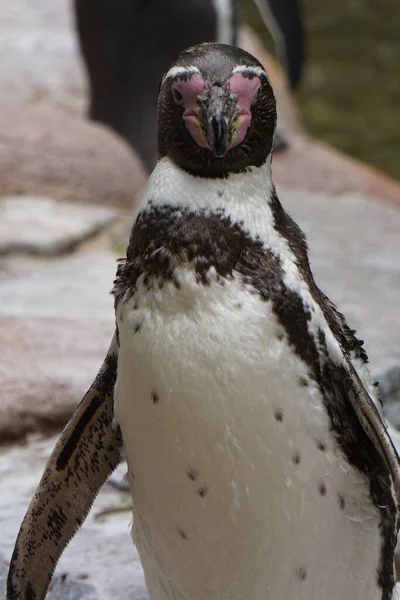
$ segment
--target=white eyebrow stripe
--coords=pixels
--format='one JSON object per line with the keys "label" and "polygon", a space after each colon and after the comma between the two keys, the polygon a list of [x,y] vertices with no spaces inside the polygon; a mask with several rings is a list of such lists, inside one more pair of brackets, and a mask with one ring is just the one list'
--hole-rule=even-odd
{"label": "white eyebrow stripe", "polygon": [[185,74],[189,75],[190,74],[200,74],[200,72],[198,68],[194,66],[182,67],[184,66],[174,66],[166,73],[162,80],[162,85],[168,78],[180,76]]}
{"label": "white eyebrow stripe", "polygon": [[232,73],[248,73],[253,74],[259,77],[263,76],[267,78],[269,82],[269,78],[265,70],[258,66],[239,65],[233,69]]}

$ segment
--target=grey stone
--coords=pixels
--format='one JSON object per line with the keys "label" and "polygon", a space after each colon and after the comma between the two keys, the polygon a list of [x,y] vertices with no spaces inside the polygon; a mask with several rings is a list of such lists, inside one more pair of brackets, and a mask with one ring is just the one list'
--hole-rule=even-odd
{"label": "grey stone", "polygon": [[84,581],[80,581],[70,577],[66,574],[56,576],[53,580],[47,596],[47,600],[100,600],[101,596],[98,590],[92,585]]}
{"label": "grey stone", "polygon": [[380,385],[380,391],[383,404],[383,408],[385,416],[393,425],[395,427],[400,430],[400,366],[398,365],[389,369],[377,378]]}
{"label": "grey stone", "polygon": [[1,599],[5,598],[6,592],[6,586],[8,569],[8,565],[4,559],[2,557],[0,552],[0,597]]}
{"label": "grey stone", "polygon": [[112,287],[117,267],[116,256],[110,252],[88,252],[77,254],[67,258],[56,260],[43,267],[0,280],[0,316],[7,316],[28,318],[37,317],[49,319],[53,318],[86,319],[92,322],[101,322],[109,324],[114,322],[113,307],[113,300],[109,293]]}
{"label": "grey stone", "polygon": [[49,197],[57,201],[79,202],[85,204],[100,204],[132,211],[146,181],[146,175],[138,157],[118,136],[105,127],[51,108],[8,109],[0,108],[0,195],[33,195]]}
{"label": "grey stone", "polygon": [[[111,600],[115,598],[126,598],[130,600],[144,600],[147,596],[143,573],[137,552],[130,538],[131,510],[121,510],[127,507],[126,494],[105,485],[95,501],[92,510],[82,527],[64,552],[54,576],[68,574],[68,580],[72,582],[83,582],[94,586],[104,600]],[[57,438],[41,439],[37,436],[31,436],[26,445],[15,445],[8,449],[0,449],[0,479],[1,483],[0,504],[0,521],[1,525],[0,554],[7,559],[11,556],[17,534],[22,520]]]}
{"label": "grey stone", "polygon": [[58,203],[50,198],[31,196],[10,196],[0,198],[0,254],[22,253],[48,255],[57,254],[71,250],[80,242],[90,237],[112,223],[116,219],[118,214],[115,210],[106,207],[78,204]]}
{"label": "grey stone", "polygon": [[48,266],[0,281],[0,346],[3,350],[0,365],[0,439],[2,443],[20,438],[33,431],[45,431],[64,426],[95,376],[103,360],[114,330],[113,300],[109,293],[116,270],[115,256],[107,252],[93,253],[87,252],[65,260],[59,260]]}
{"label": "grey stone", "polygon": [[290,190],[285,187],[278,187],[278,193],[283,206],[301,226],[307,235],[310,251],[311,266],[317,283],[345,315],[351,327],[356,329],[360,338],[364,340],[369,357],[371,370],[376,375],[391,367],[400,363],[400,321],[399,317],[400,295],[400,211],[395,207],[359,194],[342,194],[337,196]]}
{"label": "grey stone", "polygon": [[84,104],[84,78],[80,64],[78,44],[73,33],[73,17],[70,3],[60,0],[13,0],[13,2],[2,2],[0,14],[0,107],[24,108],[29,105],[58,106],[70,111],[82,112]]}

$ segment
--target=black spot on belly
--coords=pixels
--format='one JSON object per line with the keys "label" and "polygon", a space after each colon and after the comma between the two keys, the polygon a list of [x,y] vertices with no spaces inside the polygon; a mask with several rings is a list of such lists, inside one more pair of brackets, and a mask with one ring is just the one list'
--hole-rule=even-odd
{"label": "black spot on belly", "polygon": [[297,576],[300,581],[305,581],[307,578],[307,572],[306,568],[302,567],[299,567],[296,572]]}
{"label": "black spot on belly", "polygon": [[277,409],[274,414],[275,421],[282,422],[284,417],[282,409]]}
{"label": "black spot on belly", "polygon": [[153,392],[151,395],[152,400],[154,404],[158,404],[159,400],[159,395],[157,393]]}
{"label": "black spot on belly", "polygon": [[218,197],[222,197],[224,192],[222,190],[218,190],[217,195],[218,193]]}
{"label": "black spot on belly", "polygon": [[180,528],[178,528],[178,532],[181,538],[185,540],[188,540],[188,537],[184,530]]}
{"label": "black spot on belly", "polygon": [[339,494],[338,495],[338,500],[340,509],[343,510],[345,509],[345,500],[343,496]]}
{"label": "black spot on belly", "polygon": [[303,387],[308,387],[309,383],[307,379],[303,377],[301,377],[299,381],[300,385]]}
{"label": "black spot on belly", "polygon": [[292,456],[292,462],[297,465],[300,464],[300,456],[299,452],[294,452]]}
{"label": "black spot on belly", "polygon": [[198,493],[201,497],[205,497],[207,495],[208,491],[208,487],[206,486],[202,486],[202,487],[198,489]]}
{"label": "black spot on belly", "polygon": [[321,496],[325,496],[327,491],[326,486],[324,483],[320,483],[318,487],[319,492]]}
{"label": "black spot on belly", "polygon": [[198,477],[199,474],[197,470],[193,468],[190,468],[187,472],[187,477],[192,481],[196,481]]}
{"label": "black spot on belly", "polygon": [[134,332],[137,333],[139,332],[142,326],[142,323],[136,323],[134,326]]}
{"label": "black spot on belly", "polygon": [[276,337],[278,341],[283,341],[284,337],[283,333],[278,333]]}
{"label": "black spot on belly", "polygon": [[317,447],[320,451],[324,452],[326,449],[326,447],[324,443],[323,442],[319,442],[317,443]]}

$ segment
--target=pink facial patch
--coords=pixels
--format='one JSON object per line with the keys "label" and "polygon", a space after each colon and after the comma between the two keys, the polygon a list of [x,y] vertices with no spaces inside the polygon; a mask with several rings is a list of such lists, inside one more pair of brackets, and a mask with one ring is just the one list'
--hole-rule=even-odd
{"label": "pink facial patch", "polygon": [[231,77],[228,82],[230,93],[237,98],[238,107],[240,111],[237,120],[238,125],[231,147],[234,147],[240,144],[244,139],[251,122],[251,105],[255,102],[261,83],[259,77],[255,76],[251,78],[245,77],[242,73],[238,72]]}
{"label": "pink facial patch", "polygon": [[208,144],[202,133],[199,123],[197,112],[198,104],[197,106],[198,97],[204,94],[209,87],[200,74],[194,74],[186,81],[179,79],[173,82],[171,86],[171,90],[176,103],[184,107],[183,119],[188,130],[192,137],[199,146],[204,148],[208,148]]}

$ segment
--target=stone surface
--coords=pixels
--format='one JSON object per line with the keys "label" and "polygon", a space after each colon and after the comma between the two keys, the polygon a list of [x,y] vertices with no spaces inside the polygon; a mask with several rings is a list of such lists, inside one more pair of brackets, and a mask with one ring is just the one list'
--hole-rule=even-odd
{"label": "stone surface", "polygon": [[55,110],[32,109],[21,111],[9,109],[0,111],[0,195],[26,194],[50,197],[56,200],[67,200],[73,202],[104,204],[129,210],[134,207],[138,196],[146,181],[146,176],[139,160],[123,141],[108,129],[100,125],[85,122],[81,119]]}
{"label": "stone surface", "polygon": [[[56,575],[68,574],[68,578],[78,582],[83,581],[101,591],[101,597],[105,600],[111,600],[115,598],[125,598],[129,600],[143,600],[147,598],[141,566],[129,534],[132,517],[129,507],[129,497],[106,484],[99,495],[87,520],[61,558]],[[42,474],[47,459],[56,441],[56,437],[44,440],[36,437],[29,440],[29,444],[22,446],[15,446],[5,451],[0,449],[0,479],[1,483],[0,506],[0,518],[2,533],[0,540],[0,554],[8,561],[11,555],[20,524]]]}
{"label": "stone surface", "polygon": [[321,142],[296,134],[291,138],[291,146],[287,151],[274,155],[272,167],[275,183],[291,188],[314,192],[324,192],[333,196],[345,193],[357,193],[372,197],[379,201],[390,203],[400,207],[400,184],[376,169],[369,167]]}
{"label": "stone surface", "polygon": [[100,600],[102,596],[96,588],[95,586],[70,577],[66,574],[54,578],[48,593],[47,600]]}
{"label": "stone surface", "polygon": [[49,198],[30,196],[9,196],[0,198],[0,254],[8,254],[21,252],[46,255],[57,254],[71,250],[80,242],[99,232],[116,219],[118,214],[115,210],[105,207],[76,204],[60,204]]}
{"label": "stone surface", "polygon": [[383,372],[377,377],[380,384],[380,389],[384,413],[386,417],[394,426],[400,430],[400,359],[398,364]]}
{"label": "stone surface", "polygon": [[292,190],[278,186],[278,194],[283,205],[302,227],[307,235],[310,249],[311,266],[317,283],[346,316],[351,326],[356,329],[360,338],[364,340],[370,359],[370,368],[375,375],[400,362],[400,322],[398,314],[400,303],[400,211],[396,208],[357,194],[344,194],[333,197],[322,193],[318,194]]}
{"label": "stone surface", "polygon": [[[5,598],[6,589],[6,585],[8,566],[6,562],[2,557],[1,552],[0,555],[0,598]],[[1,515],[0,513],[0,517],[1,519]]]}
{"label": "stone surface", "polygon": [[106,353],[114,329],[113,300],[109,294],[116,271],[115,255],[104,253],[87,253],[63,260],[25,274],[3,279],[0,283],[0,346],[3,350],[0,365],[0,386],[2,390],[0,401],[0,444],[22,437],[30,431],[48,430],[64,426],[96,374]]}
{"label": "stone surface", "polygon": [[10,2],[3,0],[0,13],[0,108],[25,108],[29,106],[57,106],[69,111],[82,112],[84,105],[84,78],[80,63],[79,50],[73,27],[72,3],[64,0],[14,0]]}

